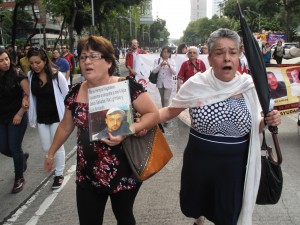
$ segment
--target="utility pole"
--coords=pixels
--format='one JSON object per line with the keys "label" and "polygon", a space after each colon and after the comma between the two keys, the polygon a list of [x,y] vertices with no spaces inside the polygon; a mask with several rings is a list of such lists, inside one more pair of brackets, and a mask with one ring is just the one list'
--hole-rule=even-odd
{"label": "utility pole", "polygon": [[95,28],[94,13],[94,0],[91,0],[91,4],[92,14],[92,29],[91,34],[94,35],[95,33]]}

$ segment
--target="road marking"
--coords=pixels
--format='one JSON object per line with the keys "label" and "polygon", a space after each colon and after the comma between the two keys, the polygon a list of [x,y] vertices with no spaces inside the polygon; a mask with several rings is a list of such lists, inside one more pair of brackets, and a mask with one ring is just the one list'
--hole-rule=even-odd
{"label": "road marking", "polygon": [[74,173],[76,169],[76,165],[74,163],[67,172],[68,175],[65,176],[64,181],[61,188],[58,189],[53,191],[53,193],[48,196],[40,206],[38,210],[36,211],[34,216],[25,224],[28,225],[33,225],[37,224],[38,221],[41,216],[43,216],[48,209],[52,204],[58,195],[58,193],[62,191],[65,186],[69,181],[71,177]]}
{"label": "road marking", "polygon": [[[37,211],[35,216],[34,216],[25,224],[28,225],[34,225],[37,223],[41,213],[45,212],[44,210],[48,208],[54,202],[52,201],[51,203],[51,199],[55,196],[54,200],[55,199],[57,195],[64,187],[66,185],[76,169],[76,163],[71,165],[67,172],[63,182],[62,187],[58,189],[53,191],[51,195],[46,198]],[[13,225],[17,220],[25,211],[37,198],[41,191],[42,190],[47,186],[49,182],[49,178],[53,176],[51,174],[41,182],[39,189],[35,191],[29,199],[22,204],[16,209],[14,210],[15,212],[2,224],[5,225]],[[68,161],[72,155],[76,152],[77,146],[74,146],[70,152],[68,154],[66,158],[67,160],[65,161]],[[45,182],[47,182],[43,185],[41,185]]]}

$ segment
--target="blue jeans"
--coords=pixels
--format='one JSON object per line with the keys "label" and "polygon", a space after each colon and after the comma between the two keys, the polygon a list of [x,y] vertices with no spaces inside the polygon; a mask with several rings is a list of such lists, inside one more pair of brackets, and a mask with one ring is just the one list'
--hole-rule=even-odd
{"label": "blue jeans", "polygon": [[23,176],[23,172],[24,156],[22,148],[22,143],[25,132],[27,128],[28,118],[27,113],[25,113],[19,125],[14,125],[12,124],[12,120],[10,120],[6,122],[0,122],[0,152],[5,155],[13,158],[14,164],[15,174],[16,178],[24,177]]}

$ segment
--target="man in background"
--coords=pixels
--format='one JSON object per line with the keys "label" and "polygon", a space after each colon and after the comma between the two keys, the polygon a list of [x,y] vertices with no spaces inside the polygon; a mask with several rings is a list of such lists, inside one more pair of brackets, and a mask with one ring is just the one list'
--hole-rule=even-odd
{"label": "man in background", "polygon": [[52,62],[59,67],[59,71],[63,73],[68,83],[69,86],[70,84],[70,68],[69,63],[65,58],[61,57],[59,52],[58,49],[54,49],[52,54],[53,54]]}
{"label": "man in background", "polygon": [[63,57],[69,62],[70,70],[70,86],[72,86],[73,82],[73,76],[75,68],[75,58],[73,54],[69,52],[69,49],[67,45],[63,45],[62,48],[62,57]]}
{"label": "man in background", "polygon": [[26,76],[30,70],[30,67],[27,55],[28,52],[31,47],[30,45],[25,45],[24,48],[24,57],[20,59],[20,67],[22,71],[23,71]]}
{"label": "man in background", "polygon": [[139,54],[146,54],[148,53],[144,50],[138,48],[139,44],[137,40],[135,39],[134,38],[131,42],[131,50],[127,53],[126,58],[125,65],[126,67],[129,71],[129,75],[135,77],[137,73],[136,72],[136,56]]}

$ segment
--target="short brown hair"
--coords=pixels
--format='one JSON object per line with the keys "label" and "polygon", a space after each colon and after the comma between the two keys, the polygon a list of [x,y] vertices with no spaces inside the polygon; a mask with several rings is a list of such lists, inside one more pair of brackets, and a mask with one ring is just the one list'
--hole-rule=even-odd
{"label": "short brown hair", "polygon": [[114,49],[111,42],[105,38],[101,36],[89,35],[91,36],[83,37],[79,40],[77,48],[79,58],[80,56],[82,51],[85,50],[90,50],[99,51],[106,62],[112,63],[112,65],[109,69],[108,72],[111,77],[114,73],[116,68],[116,61],[114,53]]}

